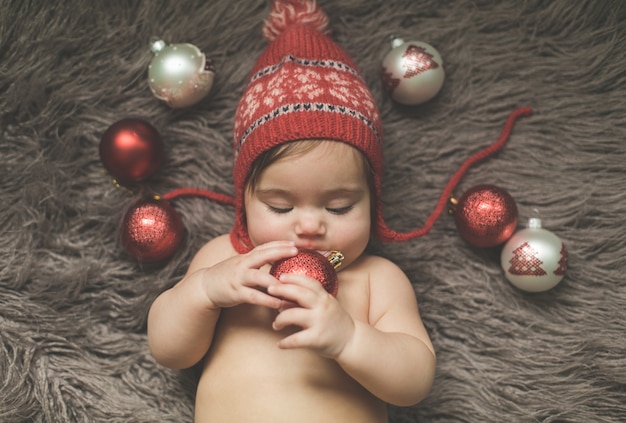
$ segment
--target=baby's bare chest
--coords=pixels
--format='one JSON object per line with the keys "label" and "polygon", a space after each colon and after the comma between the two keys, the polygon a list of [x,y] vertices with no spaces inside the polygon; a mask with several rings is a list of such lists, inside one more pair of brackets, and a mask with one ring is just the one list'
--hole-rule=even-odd
{"label": "baby's bare chest", "polygon": [[278,348],[277,341],[299,329],[294,327],[278,332],[271,328],[277,311],[255,306],[240,306],[222,311],[210,351],[206,358],[202,376],[198,388],[196,404],[196,421],[202,421],[206,415],[207,421],[248,421],[254,415],[254,421],[294,421],[343,421],[386,422],[385,406],[345,373],[337,363],[304,349],[286,350]]}

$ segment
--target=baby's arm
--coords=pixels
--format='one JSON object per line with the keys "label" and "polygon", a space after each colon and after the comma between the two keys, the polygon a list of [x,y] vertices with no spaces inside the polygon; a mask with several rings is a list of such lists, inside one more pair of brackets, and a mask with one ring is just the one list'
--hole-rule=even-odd
{"label": "baby's arm", "polygon": [[276,260],[296,254],[297,250],[290,242],[274,242],[257,247],[247,254],[238,255],[231,246],[228,236],[221,236],[206,244],[195,256],[185,277],[172,288],[162,293],[152,304],[148,318],[148,341],[152,354],[159,363],[167,367],[179,369],[190,367],[200,361],[207,352],[212,342],[216,323],[222,308],[235,306],[244,303],[255,304],[273,308],[279,308],[281,301],[262,292],[259,288],[266,288],[277,281],[265,271],[258,270],[263,266]]}
{"label": "baby's arm", "polygon": [[345,371],[378,397],[394,405],[406,406],[418,403],[428,394],[434,379],[436,361],[434,349],[420,317],[414,291],[406,275],[392,263],[382,260],[381,265],[374,270],[371,275],[370,323],[355,321],[353,334],[336,359]]}

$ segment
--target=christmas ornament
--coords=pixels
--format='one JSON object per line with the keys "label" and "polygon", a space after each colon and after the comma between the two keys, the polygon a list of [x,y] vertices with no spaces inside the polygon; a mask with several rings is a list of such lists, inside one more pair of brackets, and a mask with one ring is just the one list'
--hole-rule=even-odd
{"label": "christmas ornament", "polygon": [[392,40],[392,48],[383,59],[381,73],[384,87],[395,101],[407,105],[416,105],[424,103],[434,97],[440,90],[443,84],[445,76],[442,58],[438,51],[429,44],[418,41],[405,42],[399,38]]}
{"label": "christmas ornament", "polygon": [[213,85],[214,73],[211,63],[199,49],[194,44],[173,44],[167,45],[162,39],[152,42],[151,49],[154,56],[149,66],[148,81],[152,93],[159,99],[165,102],[172,108],[180,108],[190,106],[197,103],[207,95]]}
{"label": "christmas ornament", "polygon": [[[208,190],[189,188],[180,188],[160,196],[139,201],[128,210],[123,219],[120,237],[123,245],[130,255],[142,262],[158,262],[170,257],[182,242],[184,229],[181,219],[170,203],[174,199],[187,196],[201,197],[227,204],[234,204],[234,198]],[[107,129],[102,136],[99,148],[101,160],[106,168],[116,180],[116,184],[142,181],[153,175],[159,167],[163,159],[163,147],[160,136],[156,129],[147,122],[140,119],[127,118],[116,122]]]}
{"label": "christmas ornament", "polygon": [[162,200],[151,199],[139,201],[129,209],[124,218],[122,227],[121,240],[123,245],[130,255],[142,262],[147,263],[159,262],[168,258],[176,251],[182,242],[184,230],[183,224],[178,214],[168,201]]}
{"label": "christmas ornament", "polygon": [[107,129],[102,135],[99,147],[101,161],[110,174],[120,183],[137,182],[146,179],[154,174],[159,167],[163,159],[163,147],[160,135],[154,127],[144,120],[132,118],[126,118],[116,122]]}
{"label": "christmas ornament", "polygon": [[324,289],[332,295],[336,297],[338,290],[337,275],[335,270],[340,266],[344,257],[343,254],[337,251],[331,251],[327,258],[321,253],[314,250],[301,249],[296,256],[291,257],[277,261],[270,269],[270,274],[277,278],[284,273],[294,273],[308,276],[318,280],[323,285]]}
{"label": "christmas ornament", "polygon": [[567,270],[568,254],[565,246],[559,238],[551,232],[542,228],[540,219],[534,218],[529,221],[528,228],[517,232],[506,243],[501,254],[501,264],[509,281],[518,288],[528,292],[542,292],[551,289],[561,281]]}
{"label": "christmas ornament", "polygon": [[460,236],[469,243],[478,247],[493,247],[503,243],[512,236],[517,226],[518,214],[516,203],[508,192],[496,186],[487,184],[476,186],[466,191],[458,201],[453,198],[455,223]]}

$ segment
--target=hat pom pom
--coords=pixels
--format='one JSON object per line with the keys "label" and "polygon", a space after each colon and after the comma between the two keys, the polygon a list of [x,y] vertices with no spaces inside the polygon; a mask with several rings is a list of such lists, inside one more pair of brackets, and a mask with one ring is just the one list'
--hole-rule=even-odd
{"label": "hat pom pom", "polygon": [[263,30],[263,37],[269,41],[272,41],[286,29],[293,24],[304,24],[312,26],[320,32],[326,34],[330,32],[328,26],[328,18],[326,14],[317,4],[315,0],[274,0],[271,11],[265,22]]}

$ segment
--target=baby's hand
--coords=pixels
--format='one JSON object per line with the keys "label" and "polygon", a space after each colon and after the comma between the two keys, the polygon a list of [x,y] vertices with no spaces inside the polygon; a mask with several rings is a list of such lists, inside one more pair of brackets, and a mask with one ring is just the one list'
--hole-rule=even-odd
{"label": "baby's hand", "polygon": [[245,303],[258,305],[278,309],[281,305],[281,300],[266,293],[270,286],[277,283],[276,279],[265,270],[260,270],[264,266],[270,264],[280,259],[296,255],[298,251],[292,242],[286,241],[275,241],[258,246],[248,253],[232,257],[209,268],[202,269],[200,275],[205,292],[211,304],[211,308],[216,309],[230,307]]}
{"label": "baby's hand", "polygon": [[276,297],[282,298],[296,306],[282,307],[273,324],[273,328],[279,331],[291,325],[299,326],[303,329],[279,341],[279,347],[287,349],[298,348],[309,348],[328,358],[337,358],[354,335],[355,325],[351,317],[333,296],[329,294],[317,280],[303,275],[293,274],[283,274],[280,278],[280,284],[271,284],[268,288],[268,293]]}

